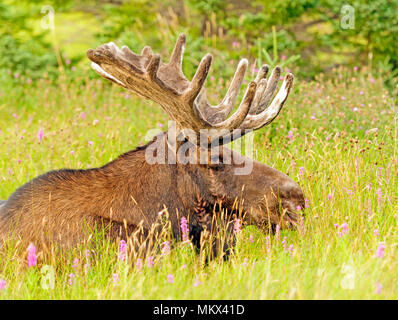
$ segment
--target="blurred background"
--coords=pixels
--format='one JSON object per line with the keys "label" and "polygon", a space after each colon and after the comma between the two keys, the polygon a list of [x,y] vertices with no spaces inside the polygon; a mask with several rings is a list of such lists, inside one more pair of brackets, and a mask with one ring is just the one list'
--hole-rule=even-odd
{"label": "blurred background", "polygon": [[[73,77],[88,73],[89,62],[85,55],[88,49],[113,40],[117,45],[127,45],[133,50],[138,52],[147,44],[167,58],[179,33],[185,32],[188,38],[183,70],[191,77],[196,66],[205,52],[211,52],[215,57],[212,69],[213,76],[231,76],[235,68],[225,68],[227,63],[235,65],[240,58],[247,57],[251,63],[253,73],[263,62],[272,65],[279,64],[303,79],[313,80],[319,73],[329,74],[335,67],[344,66],[358,68],[365,67],[376,76],[381,78],[388,89],[395,91],[398,75],[398,0],[351,1],[307,0],[289,1],[264,0],[260,1],[236,0],[231,1],[221,0],[168,0],[164,1],[134,0],[130,1],[116,0],[78,1],[68,0],[42,1],[0,0],[0,83],[23,79],[30,82],[43,77],[54,80],[63,75]],[[94,72],[90,72],[90,77],[97,77]]]}

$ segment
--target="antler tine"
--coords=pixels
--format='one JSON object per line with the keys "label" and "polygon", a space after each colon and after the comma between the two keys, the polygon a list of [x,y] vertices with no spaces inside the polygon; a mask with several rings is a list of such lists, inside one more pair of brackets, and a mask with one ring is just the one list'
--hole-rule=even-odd
{"label": "antler tine", "polygon": [[275,92],[277,88],[278,82],[280,78],[281,72],[281,68],[277,65],[272,72],[267,86],[260,102],[256,105],[253,104],[252,108],[249,113],[249,114],[253,115],[261,113],[267,107]]}
{"label": "antler tine", "polygon": [[206,54],[202,59],[192,80],[189,86],[184,95],[184,97],[188,102],[191,106],[202,89],[205,81],[209,72],[212,61],[212,55],[210,54]]}
{"label": "antler tine", "polygon": [[218,128],[224,128],[230,130],[238,128],[244,121],[249,111],[256,92],[257,85],[253,80],[248,86],[244,97],[238,109],[232,116],[225,120],[216,124],[213,124],[213,127]]}
{"label": "antler tine", "polygon": [[265,79],[267,75],[269,70],[269,66],[266,64],[262,66],[258,72],[255,80],[256,83],[259,83],[260,80]]}
{"label": "antler tine", "polygon": [[144,46],[144,47],[141,52],[141,55],[147,57],[149,57],[153,55],[153,52],[150,46]]}
{"label": "antler tine", "polygon": [[146,71],[151,80],[155,80],[157,77],[157,73],[159,68],[160,62],[161,59],[159,54],[157,54],[152,56],[150,61],[146,68]]}
{"label": "antler tine", "polygon": [[184,33],[183,33],[181,34],[180,34],[177,40],[170,59],[169,64],[177,67],[181,67],[182,66],[183,54],[185,50],[186,41],[186,37]]}
{"label": "antler tine", "polygon": [[221,109],[223,119],[226,119],[228,115],[232,110],[234,106],[242,84],[244,79],[244,77],[248,64],[247,59],[242,59],[239,63],[229,87],[225,96],[221,103],[216,107]]}
{"label": "antler tine", "polygon": [[267,83],[268,83],[266,78],[262,78],[258,83],[257,81],[257,88],[252,104],[250,112],[254,109],[257,109],[264,95],[264,93],[267,87]]}
{"label": "antler tine", "polygon": [[251,129],[255,130],[260,128],[268,124],[274,120],[279,113],[283,106],[287,98],[292,87],[294,78],[292,73],[287,74],[279,91],[269,107],[258,114],[254,115],[248,115],[242,125],[241,129]]}

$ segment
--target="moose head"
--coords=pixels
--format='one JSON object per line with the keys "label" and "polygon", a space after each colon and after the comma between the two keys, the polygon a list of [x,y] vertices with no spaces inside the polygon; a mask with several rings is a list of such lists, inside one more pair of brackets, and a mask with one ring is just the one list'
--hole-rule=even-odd
{"label": "moose head", "polygon": [[135,94],[158,103],[174,122],[169,126],[169,130],[158,135],[145,146],[129,152],[100,168],[84,170],[61,170],[48,173],[33,180],[17,190],[0,208],[0,236],[4,238],[7,230],[14,229],[19,236],[40,241],[50,241],[49,233],[57,234],[57,240],[74,243],[83,237],[82,224],[92,225],[105,221],[112,223],[113,237],[124,235],[121,229],[127,229],[131,234],[139,225],[147,231],[156,220],[158,212],[165,208],[169,211],[173,234],[179,234],[179,219],[183,216],[188,217],[190,233],[193,237],[200,237],[201,231],[212,228],[213,217],[218,213],[213,209],[218,203],[231,213],[239,208],[244,223],[257,225],[264,232],[276,226],[293,228],[297,225],[304,203],[303,191],[289,176],[228,148],[223,145],[240,138],[271,123],[278,115],[284,104],[293,85],[293,75],[287,73],[280,89],[275,96],[282,69],[276,67],[267,80],[268,66],[264,65],[259,71],[254,81],[250,82],[241,103],[235,112],[230,116],[238,96],[248,63],[246,59],[241,60],[225,96],[219,105],[213,106],[209,103],[204,86],[213,57],[208,54],[202,59],[191,82],[182,73],[182,62],[186,39],[182,33],[178,39],[170,59],[166,65],[147,45],[138,56],[125,46],[120,49],[112,42],[87,52],[93,68],[98,74]]}

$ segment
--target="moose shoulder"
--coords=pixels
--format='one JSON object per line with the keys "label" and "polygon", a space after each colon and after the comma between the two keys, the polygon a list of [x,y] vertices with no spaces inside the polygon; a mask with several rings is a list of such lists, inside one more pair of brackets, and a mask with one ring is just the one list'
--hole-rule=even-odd
{"label": "moose shoulder", "polygon": [[[167,208],[173,233],[179,235],[179,219],[185,215],[189,222],[190,234],[197,245],[203,230],[212,228],[213,215],[218,214],[213,208],[218,202],[229,212],[235,211],[237,202],[246,224],[254,224],[264,231],[273,226],[294,227],[299,219],[298,207],[304,208],[303,192],[295,182],[283,173],[229,149],[222,144],[239,138],[248,132],[259,129],[270,123],[276,118],[287,98],[293,82],[293,76],[288,74],[275,97],[281,70],[277,66],[267,81],[268,66],[262,66],[255,80],[250,83],[238,109],[229,117],[238,95],[247,65],[245,58],[240,62],[225,97],[219,105],[211,106],[207,100],[204,85],[212,60],[211,55],[205,55],[190,83],[181,71],[182,56],[185,46],[185,35],[180,35],[168,64],[163,63],[158,55],[154,55],[149,47],[145,47],[139,56],[126,47],[118,48],[112,43],[88,51],[87,55],[93,61],[92,66],[100,75],[141,96],[157,102],[175,122],[175,128],[159,135],[147,145],[126,153],[103,167],[85,170],[62,170],[49,172],[29,182],[14,192],[6,202],[0,202],[0,239],[6,240],[11,237],[48,246],[53,242],[68,246],[74,246],[89,236],[89,230],[104,225],[110,226],[108,234],[112,239],[127,237],[138,229],[147,232],[158,219],[158,212]],[[148,154],[153,155],[157,156],[163,152],[166,161],[148,161]],[[237,175],[237,170],[242,169],[242,164],[249,166],[250,172]],[[178,155],[178,151],[184,146],[184,162]]]}

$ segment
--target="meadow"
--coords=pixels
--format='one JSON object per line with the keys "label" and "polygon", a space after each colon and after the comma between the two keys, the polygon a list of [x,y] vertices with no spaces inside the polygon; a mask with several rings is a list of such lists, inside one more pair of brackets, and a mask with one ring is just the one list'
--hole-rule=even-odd
{"label": "meadow", "polygon": [[[148,261],[133,258],[123,244],[107,242],[98,237],[97,252],[79,248],[62,255],[34,252],[34,248],[20,248],[18,243],[11,243],[0,255],[0,299],[398,299],[396,272],[398,265],[398,216],[397,107],[392,95],[368,68],[335,68],[328,75],[319,74],[315,80],[305,81],[296,76],[294,89],[280,115],[270,126],[256,132],[254,138],[254,158],[287,174],[300,184],[306,196],[305,227],[297,231],[283,230],[280,235],[266,235],[250,225],[237,233],[237,245],[227,261],[217,258],[206,264],[189,244],[170,239],[170,248],[159,248]],[[87,68],[77,76],[64,75],[55,83],[44,74],[37,82],[9,72],[9,79],[0,89],[0,199],[7,199],[15,189],[36,176],[50,170],[65,168],[83,169],[103,165],[121,154],[146,143],[145,136],[149,129],[167,127],[167,115],[154,103],[140,99],[98,77],[88,77],[91,71]],[[217,86],[208,85],[211,101],[216,102],[224,95],[229,77],[212,79]],[[228,67],[232,70],[237,61],[231,61]]]}

